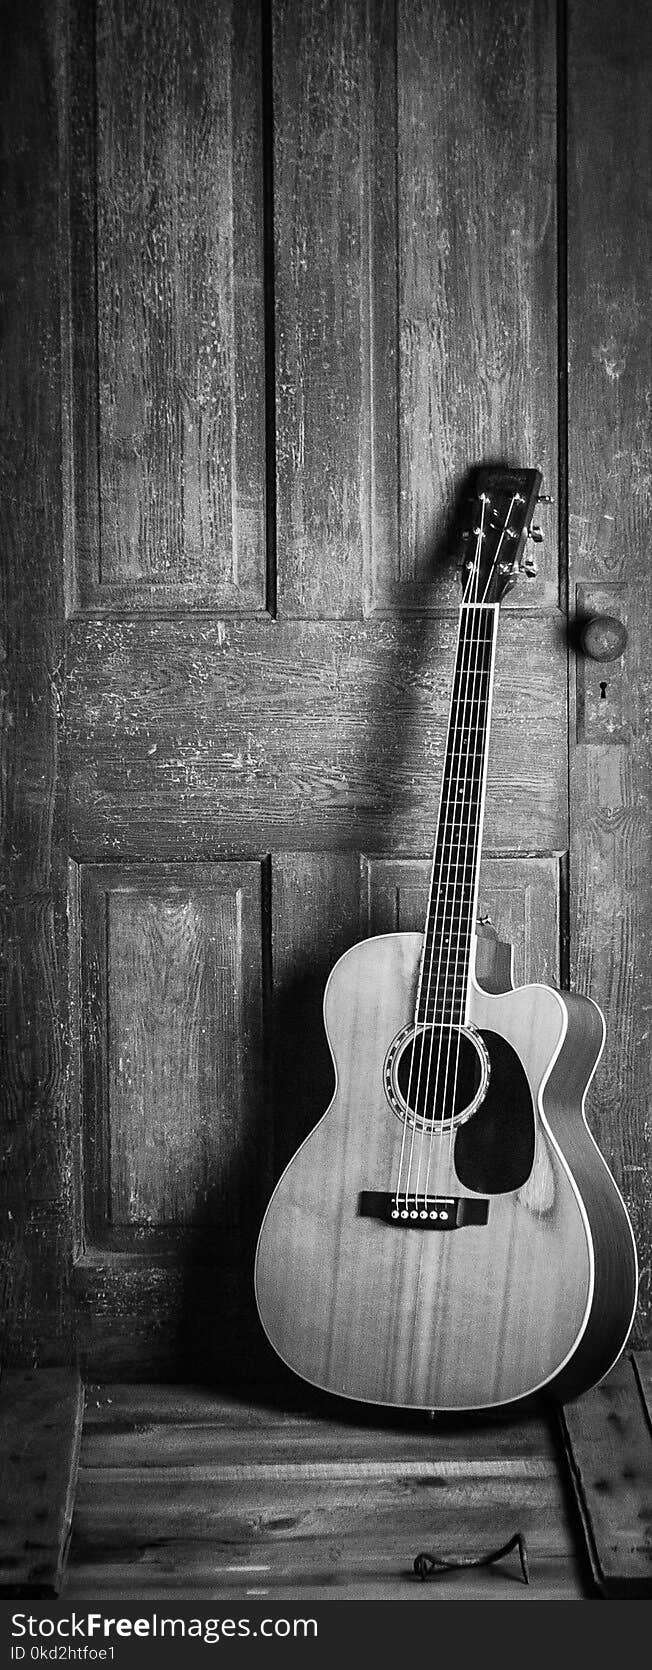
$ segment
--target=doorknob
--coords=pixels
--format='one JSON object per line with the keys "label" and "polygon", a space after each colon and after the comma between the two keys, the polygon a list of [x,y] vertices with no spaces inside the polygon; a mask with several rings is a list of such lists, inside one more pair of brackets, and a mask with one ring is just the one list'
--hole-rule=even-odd
{"label": "doorknob", "polygon": [[580,644],[584,654],[594,661],[604,662],[615,660],[624,652],[628,639],[627,628],[623,622],[611,615],[599,614],[590,617],[583,622],[580,629]]}

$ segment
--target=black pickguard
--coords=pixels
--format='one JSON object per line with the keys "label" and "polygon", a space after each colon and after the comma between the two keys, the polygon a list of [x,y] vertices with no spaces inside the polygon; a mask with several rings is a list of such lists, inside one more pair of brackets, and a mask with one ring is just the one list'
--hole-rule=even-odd
{"label": "black pickguard", "polygon": [[516,1189],[526,1182],[533,1164],[535,1145],[535,1117],[531,1092],[523,1066],[515,1050],[503,1037],[483,1028],[481,1034],[490,1057],[491,1069],[486,1096],[472,1117],[459,1127],[455,1141],[454,1160],[456,1173],[462,1186],[480,1193],[498,1194]]}

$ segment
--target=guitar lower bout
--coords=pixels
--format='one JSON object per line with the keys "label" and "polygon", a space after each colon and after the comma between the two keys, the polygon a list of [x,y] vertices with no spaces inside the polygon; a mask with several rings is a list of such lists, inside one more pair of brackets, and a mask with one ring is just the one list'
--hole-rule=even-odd
{"label": "guitar lower bout", "polygon": [[546,1389],[567,1398],[603,1377],[626,1343],[636,1298],[636,1254],[625,1206],[584,1120],[584,1096],[603,1046],[603,1017],[592,1002],[538,985],[489,992],[471,980],[464,1026],[444,1026],[435,1013],[415,1021],[415,1002],[423,942],[421,934],[381,935],[354,946],[331,971],[324,999],[325,1024],[337,1076],[333,1101],[280,1178],[264,1217],[256,1255],[255,1288],[261,1323],[280,1358],[308,1382],[335,1394],[375,1404],[445,1412],[499,1408]]}

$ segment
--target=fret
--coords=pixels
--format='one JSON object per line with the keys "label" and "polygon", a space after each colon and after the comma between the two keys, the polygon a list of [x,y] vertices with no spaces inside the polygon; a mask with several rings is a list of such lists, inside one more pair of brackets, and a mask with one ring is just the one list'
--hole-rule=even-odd
{"label": "fret", "polygon": [[443,872],[438,877],[435,889],[430,902],[434,908],[437,904],[463,904],[466,888],[472,894],[477,866],[469,860],[465,863],[459,865],[456,872],[455,866],[446,866]]}
{"label": "fret", "polygon": [[424,975],[424,989],[422,993],[423,1002],[455,1001],[466,989],[468,974],[468,970],[460,971],[456,979],[440,985],[438,981],[436,986],[430,981],[431,991],[428,990],[427,966]]}
{"label": "fret", "polygon": [[447,814],[444,820],[444,832],[448,835],[452,833],[454,829],[465,829],[468,833],[471,829],[469,818],[464,816],[460,818],[452,815],[455,812],[460,811],[464,812],[468,810],[479,810],[479,808],[467,808],[463,806],[456,807],[452,807],[450,816]]}
{"label": "fret", "polygon": [[446,850],[442,853],[438,846],[435,850],[435,856],[438,861],[444,860],[446,867],[445,874],[450,878],[456,874],[461,877],[469,865],[475,870],[475,853],[470,849],[462,856],[458,854],[457,861],[450,862],[450,851]]}
{"label": "fret", "polygon": [[466,979],[467,970],[462,968],[456,955],[456,943],[449,947],[430,946],[424,941],[423,968],[434,966],[435,962],[443,978],[448,978],[452,985],[458,980],[462,981]]}
{"label": "fret", "polygon": [[461,1001],[457,1004],[445,1006],[440,1010],[431,1010],[420,1003],[418,1007],[416,1016],[417,1022],[443,1026],[450,1025],[462,1025],[464,1018],[465,1002]]}
{"label": "fret", "polygon": [[457,935],[450,941],[450,945],[446,944],[445,937],[438,932],[434,936],[430,935],[424,935],[424,946],[429,953],[434,949],[443,954],[446,955],[451,946],[457,945],[464,937],[470,925],[471,918],[469,913],[464,931]]}
{"label": "fret", "polygon": [[456,994],[445,994],[442,998],[438,995],[434,998],[424,996],[420,1004],[420,1018],[432,1020],[440,1017],[447,1010],[450,1014],[457,1013],[463,1007],[465,993],[461,991]]}
{"label": "fret", "polygon": [[430,934],[435,928],[438,932],[443,928],[454,921],[458,921],[464,910],[469,916],[472,896],[471,892],[467,897],[463,895],[450,896],[442,902],[440,907],[429,921],[426,932]]}
{"label": "fret", "polygon": [[[451,907],[448,913],[448,923],[444,913],[439,912],[436,916],[436,921],[429,922],[423,939],[425,939],[426,944],[430,944],[434,934],[439,943],[445,929],[461,922],[470,920],[471,914],[471,901],[469,897],[464,900],[457,899],[450,902]],[[460,907],[465,913],[465,919],[460,914]]]}
{"label": "fret", "polygon": [[457,939],[449,946],[442,945],[438,941],[430,942],[424,939],[424,948],[423,965],[432,964],[436,959],[443,975],[447,970],[452,978],[465,977],[465,972],[462,968],[456,955]]}

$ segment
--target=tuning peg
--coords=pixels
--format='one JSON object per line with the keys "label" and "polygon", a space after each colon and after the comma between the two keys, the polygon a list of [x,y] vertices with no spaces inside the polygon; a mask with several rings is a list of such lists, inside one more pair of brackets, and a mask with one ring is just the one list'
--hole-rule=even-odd
{"label": "tuning peg", "polygon": [[527,531],[527,538],[531,540],[535,543],[540,543],[544,540],[544,535],[543,531],[539,525],[533,524]]}
{"label": "tuning peg", "polygon": [[551,504],[555,502],[552,495],[545,494],[541,494],[537,496],[537,503],[544,504]]}
{"label": "tuning peg", "polygon": [[519,562],[519,571],[524,574],[527,578],[535,578],[538,572],[538,567],[535,556],[531,553],[525,550]]}

